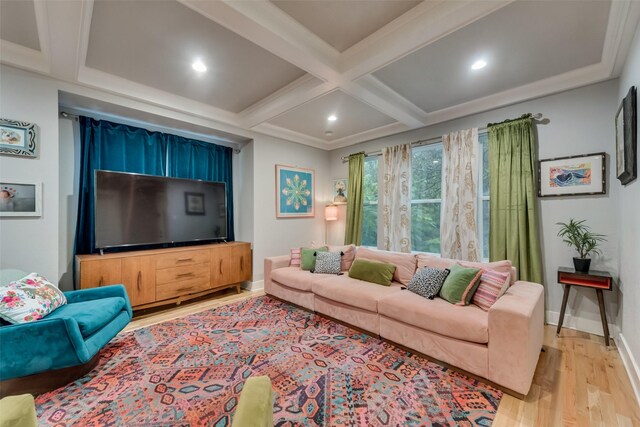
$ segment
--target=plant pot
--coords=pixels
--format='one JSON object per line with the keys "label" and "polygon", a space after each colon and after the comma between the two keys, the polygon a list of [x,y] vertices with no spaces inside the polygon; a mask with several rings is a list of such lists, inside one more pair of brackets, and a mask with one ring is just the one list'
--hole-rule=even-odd
{"label": "plant pot", "polygon": [[591,260],[590,258],[580,258],[574,257],[573,259],[574,267],[577,272],[581,272],[586,273],[589,271]]}

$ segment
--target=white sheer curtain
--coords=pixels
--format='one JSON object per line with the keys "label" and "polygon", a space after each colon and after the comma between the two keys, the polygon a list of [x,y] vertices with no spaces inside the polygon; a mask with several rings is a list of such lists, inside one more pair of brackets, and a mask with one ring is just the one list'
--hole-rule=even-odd
{"label": "white sheer curtain", "polygon": [[441,217],[441,255],[447,258],[474,261],[480,261],[480,252],[477,229],[477,215],[478,155],[478,132],[477,128],[455,132],[442,136],[443,146],[442,206]]}
{"label": "white sheer curtain", "polygon": [[404,144],[391,147],[386,147],[383,151],[383,164],[382,168],[383,178],[382,211],[383,215],[382,228],[383,236],[382,245],[385,250],[411,252],[411,167],[411,144]]}

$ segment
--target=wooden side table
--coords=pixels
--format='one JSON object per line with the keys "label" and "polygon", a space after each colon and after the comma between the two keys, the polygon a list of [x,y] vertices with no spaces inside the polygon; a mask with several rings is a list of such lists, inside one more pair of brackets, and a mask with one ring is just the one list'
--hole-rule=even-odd
{"label": "wooden side table", "polygon": [[609,332],[604,302],[603,290],[611,291],[613,284],[612,276],[607,272],[591,270],[587,273],[580,272],[576,272],[573,268],[559,267],[557,274],[557,282],[564,285],[564,291],[560,315],[557,328],[557,335],[559,335],[562,327],[567,303],[570,290],[572,286],[577,286],[591,288],[595,289],[597,294],[601,319],[603,327],[605,341],[605,345],[609,347]]}

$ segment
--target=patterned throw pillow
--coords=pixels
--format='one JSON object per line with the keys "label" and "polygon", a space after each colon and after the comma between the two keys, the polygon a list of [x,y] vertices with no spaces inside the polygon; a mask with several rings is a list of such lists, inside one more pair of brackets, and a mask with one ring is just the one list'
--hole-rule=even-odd
{"label": "patterned throw pillow", "polygon": [[301,265],[301,248],[292,248],[290,251],[290,266],[295,267],[300,267]]}
{"label": "patterned throw pillow", "polygon": [[310,270],[314,273],[325,274],[339,274],[341,271],[341,258],[343,254],[342,252],[318,252],[316,257],[316,261],[314,270]]}
{"label": "patterned throw pillow", "polygon": [[418,270],[411,280],[407,289],[425,298],[432,299],[438,295],[442,286],[450,271],[449,269],[442,269],[426,267]]}
{"label": "patterned throw pillow", "polygon": [[19,280],[12,282],[5,286],[0,286],[0,317],[8,322],[16,324],[29,322],[41,319],[66,303],[66,299],[63,293],[56,287],[41,276],[36,273],[32,273],[27,276]]}
{"label": "patterned throw pillow", "polygon": [[510,284],[510,274],[491,270],[483,270],[482,274],[480,277],[480,283],[472,299],[472,302],[483,310],[488,311],[489,309],[506,290]]}

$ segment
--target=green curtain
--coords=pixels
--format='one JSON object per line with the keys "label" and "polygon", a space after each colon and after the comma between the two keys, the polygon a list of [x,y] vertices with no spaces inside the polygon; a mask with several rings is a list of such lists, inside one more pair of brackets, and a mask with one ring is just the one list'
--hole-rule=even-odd
{"label": "green curtain", "polygon": [[492,261],[507,259],[517,268],[520,280],[542,283],[542,270],[537,211],[537,197],[535,187],[535,132],[530,113],[518,119],[488,125],[489,143],[490,215],[490,257]]}
{"label": "green curtain", "polygon": [[364,177],[364,164],[365,154],[361,152],[349,156],[349,166],[347,211],[347,215],[345,237],[345,244],[350,244],[361,245],[362,237],[363,206],[364,202],[364,193],[363,189]]}

